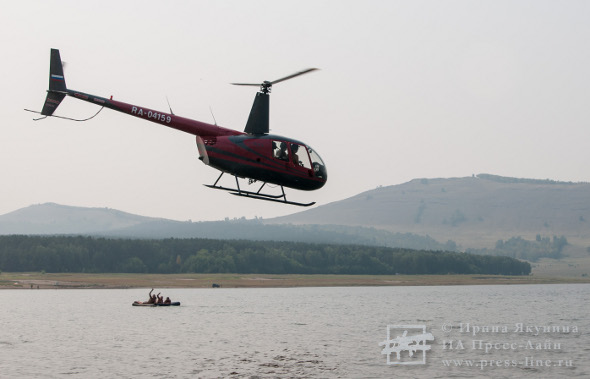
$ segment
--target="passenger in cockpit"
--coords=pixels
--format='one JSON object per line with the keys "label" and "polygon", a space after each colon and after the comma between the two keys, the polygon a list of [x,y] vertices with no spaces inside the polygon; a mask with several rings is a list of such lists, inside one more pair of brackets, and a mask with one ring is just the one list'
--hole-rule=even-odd
{"label": "passenger in cockpit", "polygon": [[280,147],[280,149],[276,151],[275,156],[275,158],[283,160],[288,161],[287,145],[286,142],[281,142]]}

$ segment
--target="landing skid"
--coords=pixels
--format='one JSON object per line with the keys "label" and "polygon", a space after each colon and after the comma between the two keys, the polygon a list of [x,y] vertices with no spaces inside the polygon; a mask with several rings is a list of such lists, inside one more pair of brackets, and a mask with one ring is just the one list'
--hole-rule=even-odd
{"label": "landing skid", "polygon": [[281,203],[286,204],[299,206],[308,207],[315,204],[315,202],[303,203],[288,201],[285,194],[283,186],[280,186],[282,194],[278,195],[273,195],[269,194],[261,193],[261,191],[266,184],[266,182],[259,188],[257,192],[247,191],[240,189],[238,178],[234,176],[236,180],[236,188],[230,188],[216,185],[223,175],[223,171],[221,174],[213,185],[205,185],[206,187],[221,190],[227,191],[233,195],[255,199]]}

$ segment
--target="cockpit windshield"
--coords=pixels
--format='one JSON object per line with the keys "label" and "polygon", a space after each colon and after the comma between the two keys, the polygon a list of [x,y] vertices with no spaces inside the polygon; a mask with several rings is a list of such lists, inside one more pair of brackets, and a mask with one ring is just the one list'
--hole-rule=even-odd
{"label": "cockpit windshield", "polygon": [[327,170],[323,161],[319,155],[310,147],[308,147],[308,152],[311,159],[312,164],[312,168],[316,177],[321,178],[325,180],[327,180]]}

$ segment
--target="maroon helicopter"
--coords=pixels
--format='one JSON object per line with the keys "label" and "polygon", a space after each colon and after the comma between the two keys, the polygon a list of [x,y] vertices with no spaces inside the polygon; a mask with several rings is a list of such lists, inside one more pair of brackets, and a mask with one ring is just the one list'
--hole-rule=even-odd
{"label": "maroon helicopter", "polygon": [[[260,90],[256,94],[246,125],[244,132],[229,129],[206,123],[177,116],[170,110],[170,114],[138,106],[97,96],[69,89],[66,86],[59,50],[51,48],[49,88],[42,112],[35,112],[45,116],[36,120],[48,117],[70,118],[52,115],[66,95],[92,103],[195,135],[200,160],[221,172],[215,183],[206,187],[228,191],[234,195],[301,206],[309,206],[316,203],[301,203],[288,201],[285,194],[284,187],[307,191],[322,188],[327,180],[327,171],[324,163],[318,154],[312,148],[300,141],[276,135],[269,134],[269,99],[272,85],[317,70],[313,67],[273,81],[265,81],[261,84],[241,83],[231,83],[235,85],[260,86]],[[255,182],[263,183],[257,191],[247,191],[240,188],[238,178],[248,179],[250,185]],[[225,173],[235,176],[236,188],[229,188],[217,184]],[[273,194],[261,192],[267,183],[280,186],[281,194]]]}

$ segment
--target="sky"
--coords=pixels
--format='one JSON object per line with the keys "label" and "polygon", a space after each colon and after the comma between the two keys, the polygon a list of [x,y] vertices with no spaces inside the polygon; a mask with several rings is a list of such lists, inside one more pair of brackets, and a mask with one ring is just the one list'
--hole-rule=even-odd
{"label": "sky", "polygon": [[[46,202],[85,207],[107,207],[145,216],[197,221],[282,216],[303,210],[298,207],[240,198],[202,186],[215,182],[219,172],[199,161],[194,136],[107,109],[90,121],[76,122],[55,118],[33,121],[36,115],[23,109],[41,110],[48,85],[50,48],[60,48],[68,88],[166,112],[168,99],[175,115],[212,123],[243,131],[257,88],[232,86],[228,83],[273,80],[312,66],[321,70],[275,85],[271,97],[270,132],[301,140],[317,150],[326,163],[330,179],[321,190],[306,192],[286,189],[288,200],[328,204],[380,186],[396,185],[418,178],[449,178],[484,173],[506,176],[590,183],[590,43],[590,1],[441,1],[248,1],[41,1],[1,1],[0,28],[4,59],[0,60],[3,83],[0,93],[0,214]],[[54,114],[85,119],[99,111],[96,106],[67,97]]]}

